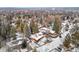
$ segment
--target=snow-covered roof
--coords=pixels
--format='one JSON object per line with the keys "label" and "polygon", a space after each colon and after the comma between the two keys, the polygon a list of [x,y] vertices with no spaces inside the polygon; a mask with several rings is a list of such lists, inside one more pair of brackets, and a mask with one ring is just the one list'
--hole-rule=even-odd
{"label": "snow-covered roof", "polygon": [[18,41],[17,40],[13,40],[13,41],[7,43],[8,46],[11,47],[12,47],[22,44],[22,39]]}
{"label": "snow-covered roof", "polygon": [[16,38],[16,40],[20,40],[24,38],[21,37],[17,37],[19,38]]}
{"label": "snow-covered roof", "polygon": [[49,29],[45,27],[41,27],[43,28],[40,28],[40,30],[49,30]]}
{"label": "snow-covered roof", "polygon": [[47,32],[54,33],[56,32],[48,28],[44,27],[42,28],[40,28],[39,31],[42,32]]}
{"label": "snow-covered roof", "polygon": [[47,40],[47,38],[45,37],[41,39],[38,43],[40,45],[44,45]]}
{"label": "snow-covered roof", "polygon": [[32,38],[36,40],[38,40],[43,37],[43,35],[41,32],[34,34],[29,37]]}
{"label": "snow-covered roof", "polygon": [[[56,37],[58,38],[54,38],[56,39],[54,40],[50,43],[47,44],[41,47],[37,48],[37,51],[43,51],[44,52],[49,51],[58,47],[61,43],[61,41],[59,37]],[[52,39],[53,39],[53,38],[52,37]]]}
{"label": "snow-covered roof", "polygon": [[23,40],[23,38],[21,37],[17,37],[16,40],[13,40],[9,42],[7,42],[7,45],[10,47],[14,47],[14,46],[22,44]]}
{"label": "snow-covered roof", "polygon": [[64,23],[63,21],[62,25],[66,25],[65,21]]}
{"label": "snow-covered roof", "polygon": [[55,31],[51,30],[50,29],[50,33],[55,33]]}

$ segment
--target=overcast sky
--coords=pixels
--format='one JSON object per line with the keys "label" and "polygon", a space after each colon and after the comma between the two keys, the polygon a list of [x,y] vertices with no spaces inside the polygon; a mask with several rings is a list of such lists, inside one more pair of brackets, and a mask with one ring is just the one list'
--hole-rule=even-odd
{"label": "overcast sky", "polygon": [[77,0],[0,0],[0,7],[79,7],[79,1]]}

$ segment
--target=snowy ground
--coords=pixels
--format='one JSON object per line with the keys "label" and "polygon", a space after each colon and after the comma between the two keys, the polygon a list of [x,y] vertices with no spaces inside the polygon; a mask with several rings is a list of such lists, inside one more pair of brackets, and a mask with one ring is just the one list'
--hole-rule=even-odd
{"label": "snowy ground", "polygon": [[[47,38],[46,37],[42,38],[38,43],[32,42],[28,44],[33,48],[37,47],[36,48],[36,51],[39,52],[54,52],[55,51],[56,53],[56,49],[59,47],[61,46],[59,45],[63,45],[63,43],[65,39],[65,38],[67,35],[68,34],[69,34],[71,29],[72,29],[74,25],[72,24],[73,23],[69,24],[68,21],[64,21],[66,22],[62,23],[61,35],[61,39],[59,36],[55,38],[48,38],[50,41],[51,39],[51,42],[46,44],[43,43],[47,40]],[[23,38],[23,34],[19,33],[16,33],[17,37],[17,40],[19,40]],[[2,47],[0,50],[1,53],[1,51],[5,52],[6,51],[6,47]],[[75,52],[74,51],[76,52],[77,51],[78,53],[79,49],[79,48],[75,48],[71,51]],[[65,30],[66,24],[68,24],[69,26],[68,31]],[[43,28],[43,29],[44,30],[40,29],[41,32],[44,32],[46,29],[46,31],[50,29]],[[26,49],[21,49],[22,52],[28,51],[27,49],[25,48]],[[39,38],[41,37],[39,35],[42,35],[40,34],[38,35],[37,36],[37,37],[34,38]],[[23,42],[21,41],[17,44],[21,44]],[[63,47],[61,52],[64,51]],[[52,31],[53,34],[55,32],[53,31]],[[34,37],[35,35],[30,36],[32,37],[33,36]],[[29,51],[30,52],[31,52],[31,50]],[[51,30],[49,31],[51,32]],[[11,44],[11,46],[12,46],[12,45]]]}
{"label": "snowy ground", "polygon": [[62,37],[61,39],[59,36],[56,38],[52,38],[52,42],[45,45],[38,48],[37,47],[37,51],[42,52],[40,51],[45,52],[47,52],[51,50],[53,50],[63,44],[65,36],[70,32],[67,32],[69,31],[65,32],[61,35]]}

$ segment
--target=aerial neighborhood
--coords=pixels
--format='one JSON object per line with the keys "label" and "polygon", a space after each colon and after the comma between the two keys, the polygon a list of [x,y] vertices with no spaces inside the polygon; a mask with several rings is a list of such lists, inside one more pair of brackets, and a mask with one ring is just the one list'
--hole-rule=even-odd
{"label": "aerial neighborhood", "polygon": [[79,52],[79,8],[75,7],[69,7],[67,8],[68,7],[63,8],[65,7],[46,7],[48,8],[44,7],[45,8],[38,7],[40,8],[0,8],[0,52]]}

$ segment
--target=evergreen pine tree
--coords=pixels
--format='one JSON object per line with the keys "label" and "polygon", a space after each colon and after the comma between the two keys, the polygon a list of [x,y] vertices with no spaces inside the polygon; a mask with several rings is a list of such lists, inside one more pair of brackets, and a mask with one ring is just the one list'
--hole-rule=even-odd
{"label": "evergreen pine tree", "polygon": [[33,20],[30,24],[31,32],[33,34],[38,32],[38,24],[34,21]]}
{"label": "evergreen pine tree", "polygon": [[56,16],[55,19],[54,23],[53,30],[55,30],[56,33],[60,33],[61,27],[61,23],[60,18]]}

